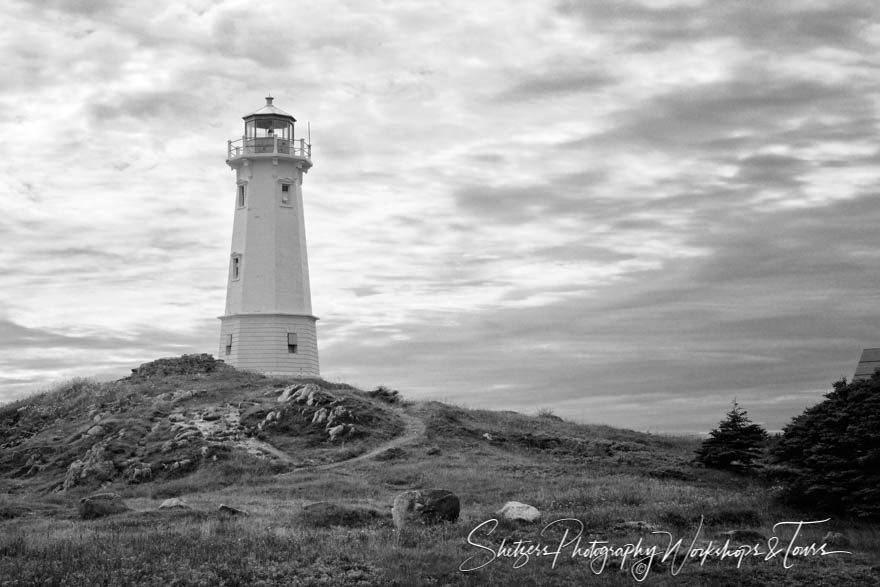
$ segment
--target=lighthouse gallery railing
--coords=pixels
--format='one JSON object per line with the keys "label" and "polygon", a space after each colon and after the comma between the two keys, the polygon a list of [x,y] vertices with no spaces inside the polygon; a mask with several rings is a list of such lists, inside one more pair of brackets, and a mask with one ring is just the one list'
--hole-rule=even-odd
{"label": "lighthouse gallery railing", "polygon": [[228,141],[228,159],[254,154],[278,154],[298,156],[311,159],[311,144],[307,144],[304,139],[297,139],[291,140],[278,137],[267,137],[247,138],[243,137],[240,139]]}

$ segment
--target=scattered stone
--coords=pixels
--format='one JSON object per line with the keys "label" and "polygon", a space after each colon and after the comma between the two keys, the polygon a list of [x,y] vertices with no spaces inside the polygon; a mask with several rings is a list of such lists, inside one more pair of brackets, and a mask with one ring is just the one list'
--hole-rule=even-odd
{"label": "scattered stone", "polygon": [[233,516],[247,516],[249,515],[246,511],[230,506],[222,504],[218,507],[218,511],[222,514]]}
{"label": "scattered stone", "polygon": [[345,431],[346,428],[345,425],[338,425],[328,429],[328,433],[330,437],[330,442],[335,441],[336,438]]}
{"label": "scattered stone", "polygon": [[162,453],[166,453],[170,452],[174,449],[176,445],[175,441],[171,440],[168,440],[161,445],[160,450]]}
{"label": "scattered stone", "polygon": [[429,455],[435,455],[440,454],[441,450],[439,446],[434,445],[430,447],[426,450],[426,454]]}
{"label": "scattered stone", "polygon": [[534,522],[541,518],[541,512],[533,506],[523,503],[515,501],[509,501],[496,513],[506,519],[511,520],[530,522]]}
{"label": "scattered stone", "polygon": [[435,490],[416,490],[403,492],[396,497],[392,509],[392,515],[395,527],[399,530],[412,525],[417,522],[426,525],[432,525],[445,522],[454,522],[458,519],[460,511],[460,502],[458,497],[448,490],[433,489]]}
{"label": "scattered stone", "polygon": [[122,498],[117,493],[103,493],[95,494],[81,499],[78,508],[81,519],[92,519],[124,512],[129,510]]}
{"label": "scattered stone", "polygon": [[483,438],[489,441],[492,441],[493,439],[493,438],[490,433],[487,432],[482,435]]}
{"label": "scattered stone", "polygon": [[105,428],[99,425],[95,425],[89,429],[86,433],[86,435],[91,436],[102,436],[105,432]]}
{"label": "scattered stone", "polygon": [[184,414],[180,412],[173,412],[168,416],[168,420],[171,422],[177,423],[178,422],[182,422],[186,419]]}
{"label": "scattered stone", "polygon": [[165,500],[159,505],[158,509],[182,509],[189,510],[193,508],[184,500],[179,498],[171,498]]}

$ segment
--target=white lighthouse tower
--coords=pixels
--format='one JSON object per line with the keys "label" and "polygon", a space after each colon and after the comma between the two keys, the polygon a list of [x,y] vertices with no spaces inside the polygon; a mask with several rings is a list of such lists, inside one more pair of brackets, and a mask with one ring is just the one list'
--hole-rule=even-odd
{"label": "white lighthouse tower", "polygon": [[263,107],[245,116],[244,136],[228,143],[227,164],[237,173],[233,199],[235,207],[225,315],[221,317],[220,358],[237,368],[278,375],[319,376],[316,328],[316,318],[312,313],[301,185],[304,174],[311,166],[311,145],[294,136],[294,117],[273,105],[273,97],[267,97]]}

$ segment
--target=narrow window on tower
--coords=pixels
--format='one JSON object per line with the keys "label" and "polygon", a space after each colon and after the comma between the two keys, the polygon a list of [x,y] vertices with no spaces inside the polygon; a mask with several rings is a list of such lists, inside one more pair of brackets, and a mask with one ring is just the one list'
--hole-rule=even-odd
{"label": "narrow window on tower", "polygon": [[237,189],[237,207],[241,208],[245,206],[246,198],[246,187],[244,183],[238,184]]}
{"label": "narrow window on tower", "polygon": [[298,348],[297,339],[297,333],[288,333],[287,338],[288,336],[287,344],[288,342],[288,353],[297,353],[297,346]]}
{"label": "narrow window on tower", "polygon": [[292,205],[291,196],[292,192],[290,183],[281,183],[281,205],[289,206]]}
{"label": "narrow window on tower", "polygon": [[241,254],[236,254],[232,256],[231,275],[232,280],[239,280],[241,273]]}
{"label": "narrow window on tower", "polygon": [[232,350],[232,336],[230,333],[226,338],[225,353],[226,355],[230,355]]}

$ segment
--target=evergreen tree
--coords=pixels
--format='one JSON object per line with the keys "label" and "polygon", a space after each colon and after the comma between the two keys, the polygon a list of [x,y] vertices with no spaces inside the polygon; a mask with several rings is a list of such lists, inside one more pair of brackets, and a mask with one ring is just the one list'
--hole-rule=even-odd
{"label": "evergreen tree", "polygon": [[767,439],[767,433],[760,425],[752,423],[744,409],[734,400],[733,407],[725,420],[721,421],[718,427],[710,432],[708,437],[697,451],[696,460],[708,467],[735,470],[745,470],[754,466],[754,461],[762,456],[764,446]]}
{"label": "evergreen tree", "polygon": [[848,383],[844,380],[837,382],[824,401],[808,409],[784,428],[783,435],[770,452],[777,462],[791,468],[795,476],[787,482],[788,497],[797,504],[824,512],[843,512],[869,518],[880,518],[880,371],[870,379]]}

